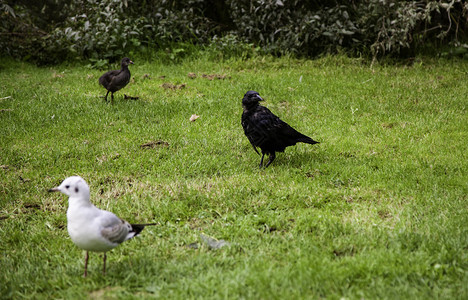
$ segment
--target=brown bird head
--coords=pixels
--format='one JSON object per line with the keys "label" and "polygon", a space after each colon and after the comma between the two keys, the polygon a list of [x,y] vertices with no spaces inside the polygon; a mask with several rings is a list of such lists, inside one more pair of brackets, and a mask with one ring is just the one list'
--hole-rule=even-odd
{"label": "brown bird head", "polygon": [[121,67],[126,67],[130,64],[134,64],[133,61],[131,61],[128,57],[124,57],[121,61]]}

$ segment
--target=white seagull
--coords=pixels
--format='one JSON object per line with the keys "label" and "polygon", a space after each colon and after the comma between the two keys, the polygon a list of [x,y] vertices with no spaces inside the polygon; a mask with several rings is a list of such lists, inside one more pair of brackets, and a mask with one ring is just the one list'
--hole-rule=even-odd
{"label": "white seagull", "polygon": [[87,267],[89,255],[88,251],[100,252],[104,252],[103,259],[103,275],[106,271],[106,252],[114,248],[123,242],[139,234],[147,225],[156,225],[156,223],[146,224],[131,224],[108,211],[102,210],[93,205],[90,201],[90,190],[88,185],[83,178],[76,176],[66,178],[58,187],[50,189],[49,192],[61,192],[69,197],[69,204],[67,212],[67,226],[68,232],[73,242],[82,249],[86,250],[84,277],[87,277]]}

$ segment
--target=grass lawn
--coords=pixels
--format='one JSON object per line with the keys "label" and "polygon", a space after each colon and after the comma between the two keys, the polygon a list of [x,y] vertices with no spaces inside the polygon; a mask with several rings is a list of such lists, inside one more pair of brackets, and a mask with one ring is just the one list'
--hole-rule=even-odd
{"label": "grass lawn", "polygon": [[[61,66],[42,68],[5,59],[0,64],[0,291],[3,298],[169,298],[288,299],[309,298],[468,299],[468,62],[461,60],[420,60],[409,66],[370,66],[361,60],[341,57],[328,57],[316,60],[277,59],[265,57],[214,62],[204,57],[187,59],[178,64],[138,61],[130,67],[133,80],[127,87],[115,94],[114,106],[104,102],[105,90],[97,84],[102,72],[81,66]],[[107,276],[101,274],[102,254],[91,253],[88,278],[83,278],[84,252],[71,243],[66,228],[67,198],[62,194],[46,192],[70,175],[80,175],[89,183],[94,204],[134,223],[157,222],[158,226],[146,228],[139,237],[126,242],[108,253]],[[288,148],[265,170],[257,169],[260,158],[252,149],[240,126],[241,100],[246,90],[257,90],[265,100],[263,104],[297,130],[322,143],[315,145],[301,144]],[[230,246],[211,251],[200,239],[200,233],[228,241]],[[136,100],[123,99],[123,94],[140,97]],[[194,122],[188,121],[193,113],[201,117]],[[196,249],[188,246],[196,241],[201,246]]]}

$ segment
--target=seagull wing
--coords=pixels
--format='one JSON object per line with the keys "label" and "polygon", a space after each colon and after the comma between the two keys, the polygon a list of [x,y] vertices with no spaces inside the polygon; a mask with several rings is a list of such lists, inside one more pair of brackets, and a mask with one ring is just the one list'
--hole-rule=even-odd
{"label": "seagull wing", "polygon": [[115,215],[107,211],[103,211],[102,221],[102,228],[101,233],[102,237],[111,243],[119,244],[132,237],[136,234],[130,233],[132,230],[132,226],[127,222],[119,218]]}

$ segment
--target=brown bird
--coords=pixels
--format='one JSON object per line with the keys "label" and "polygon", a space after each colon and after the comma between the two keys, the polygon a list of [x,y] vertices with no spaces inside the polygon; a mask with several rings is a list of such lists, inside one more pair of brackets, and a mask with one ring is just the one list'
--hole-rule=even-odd
{"label": "brown bird", "polygon": [[107,97],[110,91],[111,93],[111,102],[112,104],[114,99],[113,94],[124,87],[130,82],[131,74],[128,68],[129,64],[135,64],[129,58],[125,57],[121,61],[121,70],[115,70],[109,71],[104,74],[99,78],[99,82],[103,87],[107,89],[107,93],[105,97],[105,101],[107,101]]}

